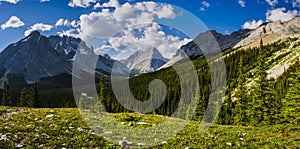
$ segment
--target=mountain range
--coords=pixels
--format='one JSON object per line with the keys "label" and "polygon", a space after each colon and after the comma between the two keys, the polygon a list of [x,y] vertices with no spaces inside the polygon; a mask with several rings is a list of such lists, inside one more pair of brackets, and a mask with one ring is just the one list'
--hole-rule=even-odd
{"label": "mountain range", "polygon": [[[125,74],[128,70],[135,71],[139,73],[144,73],[156,71],[160,69],[169,67],[182,60],[187,56],[192,59],[203,57],[205,53],[210,52],[205,50],[200,46],[210,49],[218,48],[221,52],[231,48],[236,48],[249,46],[251,47],[258,46],[259,41],[263,39],[265,44],[271,43],[288,37],[295,37],[300,38],[300,16],[285,22],[278,21],[265,23],[256,29],[250,30],[239,30],[229,35],[223,35],[213,30],[200,33],[194,40],[179,48],[170,60],[164,58],[161,54],[155,47],[134,53],[126,59],[120,61],[114,60],[107,55],[95,55],[93,47],[88,47],[85,42],[78,38],[57,35],[48,37],[41,35],[38,31],[34,31],[28,36],[15,43],[11,44],[0,53],[0,81],[6,80],[10,82],[16,78],[22,78],[27,83],[40,81],[44,78],[51,78],[62,74],[71,75],[75,73],[72,70],[73,64],[75,59],[80,60],[80,67],[85,70],[92,69],[101,72],[110,73],[115,63],[118,63],[118,73]],[[97,61],[96,68],[92,68],[93,65],[90,61],[91,57]]]}
{"label": "mountain range", "polygon": [[[187,56],[192,59],[202,57],[204,56],[203,49],[198,48],[201,46],[206,47],[206,49],[212,49],[216,48],[220,50],[220,51],[224,51],[230,48],[236,48],[248,46],[251,47],[255,47],[259,46],[259,41],[263,38],[264,44],[268,44],[273,43],[281,39],[289,38],[300,38],[300,16],[285,22],[278,21],[272,22],[267,22],[263,24],[257,28],[252,30],[246,29],[243,30],[241,29],[229,35],[223,35],[218,33],[214,30],[207,31],[199,34],[194,40],[183,46],[178,49],[175,54],[170,60],[170,61],[161,67],[160,69],[169,67],[182,60]],[[217,43],[215,45],[214,41]]]}

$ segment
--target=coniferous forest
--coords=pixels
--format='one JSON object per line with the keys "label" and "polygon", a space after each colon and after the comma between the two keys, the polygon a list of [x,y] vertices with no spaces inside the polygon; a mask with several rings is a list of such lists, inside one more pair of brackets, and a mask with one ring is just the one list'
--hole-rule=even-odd
{"label": "coniferous forest", "polygon": [[[292,60],[291,64],[281,75],[276,78],[269,77],[267,71],[279,63],[282,58],[290,56],[299,49],[299,44],[295,43],[296,39],[290,39],[270,44],[263,45],[262,41],[260,47],[248,48],[229,49],[222,53],[226,68],[226,74],[217,70],[222,66],[217,59],[208,61],[204,58],[197,58],[192,61],[196,70],[199,81],[199,88],[194,88],[195,93],[181,86],[180,78],[175,69],[171,67],[154,72],[128,78],[131,92],[135,98],[143,102],[150,98],[149,83],[155,79],[159,79],[164,82],[167,90],[165,99],[158,109],[144,115],[126,109],[119,103],[115,96],[117,94],[127,99],[126,91],[120,90],[114,94],[109,75],[104,73],[96,75],[95,82],[97,82],[98,99],[91,97],[86,93],[78,99],[74,99],[72,88],[64,87],[56,89],[42,89],[39,83],[29,84],[20,90],[12,89],[6,81],[0,93],[1,97],[1,104],[0,111],[3,117],[7,117],[7,111],[18,114],[9,119],[4,119],[3,127],[0,132],[12,132],[26,136],[27,140],[19,144],[16,136],[9,136],[9,133],[3,135],[11,139],[0,141],[0,146],[8,146],[12,148],[21,144],[38,147],[42,144],[48,146],[61,147],[65,146],[74,147],[86,147],[105,146],[109,148],[118,148],[118,144],[112,144],[97,136],[91,135],[93,131],[88,128],[75,107],[77,102],[80,109],[89,109],[94,110],[100,106],[94,101],[99,100],[110,115],[123,124],[133,127],[139,127],[139,121],[147,121],[143,127],[154,126],[162,122],[178,110],[181,114],[174,116],[184,119],[188,117],[192,119],[183,131],[157,148],[198,147],[222,148],[227,147],[243,148],[264,147],[274,147],[279,148],[288,146],[295,147],[299,145],[299,140],[297,136],[299,132],[300,112],[300,62],[298,57]],[[183,105],[187,105],[184,109],[178,109],[182,91],[186,93],[197,101],[197,108],[191,105],[184,100]],[[213,91],[211,84],[221,84],[222,80],[212,79],[212,75],[226,77],[226,84],[223,88]],[[204,120],[208,123],[215,123],[205,133],[199,133],[200,122]],[[215,96],[222,99],[220,104],[216,101],[209,101],[212,92],[218,93],[224,91],[224,97]],[[185,62],[175,64],[184,72],[188,72],[190,68],[185,66]],[[193,79],[185,78],[183,83],[194,85]],[[209,63],[216,67],[216,71],[210,72]],[[25,129],[23,126],[14,127],[20,123],[28,124]],[[72,144],[60,142],[67,139],[72,140]],[[123,82],[128,80],[118,80],[118,85],[122,87]],[[157,100],[149,104],[149,108],[156,105]],[[190,109],[196,108],[194,113],[190,116]],[[29,138],[39,139],[36,143]],[[164,92],[156,92],[157,96]],[[284,49],[291,49],[284,53]],[[31,127],[35,126],[35,132]],[[111,133],[109,130],[103,133]],[[216,118],[212,117],[217,113]],[[68,136],[75,136],[73,139]],[[42,136],[37,136],[40,132]],[[206,107],[215,107],[210,109]],[[60,134],[59,139],[56,137]]]}
{"label": "coniferous forest", "polygon": [[[283,123],[292,123],[299,124],[299,88],[300,64],[298,59],[279,77],[275,80],[274,78],[268,78],[266,70],[274,63],[276,62],[276,58],[271,58],[273,54],[283,49],[289,48],[291,43],[294,39],[290,39],[286,41],[281,41],[268,45],[262,45],[256,48],[241,49],[229,49],[223,53],[226,66],[227,76],[226,75],[227,83],[225,89],[225,97],[217,119],[214,121],[219,124],[230,125],[269,125]],[[38,83],[31,84],[19,91],[10,90],[8,83],[4,82],[4,87],[1,93],[1,104],[7,106],[34,107],[76,107],[75,99],[73,99],[72,89],[68,88],[63,88],[59,90],[38,90]],[[160,79],[166,84],[167,90],[166,98],[160,107],[152,112],[154,113],[169,116],[176,110],[180,99],[181,91],[180,80],[178,75],[174,69],[171,67],[152,73],[145,74],[135,77],[129,79],[131,91],[135,98],[142,101],[148,100],[150,96],[148,86],[151,81],[155,79]],[[201,120],[207,107],[211,89],[211,75],[208,64],[205,58],[193,59],[193,63],[197,71],[199,82],[199,89],[195,98],[199,99],[197,110],[193,117],[194,120]],[[98,92],[101,103],[105,106],[106,111],[113,113],[132,112],[125,108],[116,100],[110,84],[109,76],[102,74],[96,78]],[[251,80],[252,84],[247,86]],[[49,100],[44,100],[45,96]],[[189,81],[188,78],[183,81]],[[189,84],[193,82],[186,82]]]}

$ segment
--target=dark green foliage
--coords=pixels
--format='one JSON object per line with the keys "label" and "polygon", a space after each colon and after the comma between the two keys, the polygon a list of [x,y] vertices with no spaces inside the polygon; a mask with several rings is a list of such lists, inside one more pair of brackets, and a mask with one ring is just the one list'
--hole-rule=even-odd
{"label": "dark green foliage", "polygon": [[[219,124],[254,125],[274,124],[279,123],[283,116],[281,107],[288,103],[294,98],[295,94],[288,90],[291,86],[289,85],[292,77],[291,73],[296,71],[295,66],[291,66],[284,74],[275,80],[272,79],[268,80],[266,72],[267,68],[271,64],[272,60],[266,63],[268,58],[274,53],[290,46],[290,41],[280,42],[268,45],[263,45],[258,48],[251,48],[242,50],[230,49],[223,53],[228,55],[224,58],[227,73],[226,97],[223,102],[223,106],[213,109],[209,109],[208,113],[214,113],[221,108],[217,121]],[[130,90],[134,97],[142,102],[148,100],[151,96],[148,88],[151,81],[157,79],[161,80],[165,83],[167,91],[166,97],[161,106],[151,113],[165,115],[172,115],[178,107],[180,99],[185,99],[180,97],[182,92],[187,92],[186,87],[181,88],[182,83],[193,86],[195,82],[191,81],[190,78],[180,79],[174,68],[170,67],[153,73],[143,74],[135,77],[129,78]],[[193,116],[193,120],[201,120],[207,106],[217,104],[216,101],[209,103],[210,92],[213,92],[211,84],[221,84],[222,80],[214,79],[212,83],[212,77],[218,77],[226,75],[224,72],[211,72],[208,64],[205,58],[200,58],[192,61],[198,73],[199,87],[196,92],[188,92],[189,97],[199,100],[196,112]],[[62,88],[39,91],[36,84],[34,89],[35,93],[35,99],[40,99],[40,101],[34,103],[34,107],[75,107],[76,105],[73,96],[72,88]],[[116,98],[112,88],[108,76],[103,74],[96,76],[97,88],[99,99],[107,111],[112,113],[125,112],[131,112],[120,104]],[[249,91],[246,86],[248,78],[256,78],[254,87]],[[190,72],[189,68],[185,67],[185,62],[176,65],[184,72]],[[131,100],[121,90],[119,93],[124,100]],[[186,106],[182,111],[189,113],[193,107]],[[213,65],[217,71],[220,66],[216,61]],[[190,115],[184,114],[178,117],[190,117]],[[285,98],[288,91],[290,97]],[[189,101],[184,101],[184,104],[188,105]],[[93,105],[98,109],[100,105]],[[118,85],[124,84],[121,80]],[[162,93],[158,92],[156,94],[160,95]],[[149,107],[154,106],[150,103]],[[208,120],[213,117],[213,114]],[[285,101],[282,102],[283,97]]]}
{"label": "dark green foliage", "polygon": [[285,98],[283,99],[282,104],[283,108],[282,109],[282,117],[283,122],[296,124],[299,125],[300,123],[300,65],[298,59],[295,66],[296,68],[296,72],[292,73],[292,75],[289,80],[290,80],[290,88],[289,88]]}
{"label": "dark green foliage", "polygon": [[247,122],[248,121],[247,112],[248,95],[248,91],[246,87],[246,77],[243,71],[243,61],[242,57],[240,57],[239,68],[239,76],[237,82],[238,85],[237,86],[235,94],[236,101],[235,102],[235,107],[233,110],[234,116],[233,118],[234,124],[241,125],[245,125]]}
{"label": "dark green foliage", "polygon": [[34,84],[33,84],[28,88],[23,88],[21,91],[20,97],[17,105],[21,107],[39,107],[40,105],[40,99],[38,90],[37,85],[35,82]]}
{"label": "dark green foliage", "polygon": [[2,96],[2,105],[8,106],[12,106],[13,102],[12,104],[11,91],[9,85],[5,80],[4,82]]}

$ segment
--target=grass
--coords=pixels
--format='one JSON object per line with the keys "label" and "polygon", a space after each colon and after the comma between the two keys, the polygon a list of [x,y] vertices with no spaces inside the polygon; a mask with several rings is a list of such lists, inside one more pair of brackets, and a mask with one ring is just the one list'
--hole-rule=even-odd
{"label": "grass", "polygon": [[[33,109],[29,108],[11,116],[6,118],[0,116],[0,147],[13,148],[19,147],[28,148],[120,148],[117,142],[111,143],[102,138],[97,136],[87,125],[83,120],[77,109]],[[187,147],[194,148],[296,148],[300,146],[300,126],[292,125],[288,124],[284,125],[277,125],[260,127],[248,126],[231,126],[217,125],[213,124],[207,131],[200,133],[199,128],[199,122],[194,121],[190,121],[186,127],[178,134],[169,140],[159,140],[161,141],[165,141],[166,144],[153,147],[154,148],[163,148],[167,149],[172,148],[183,148]],[[125,113],[121,114],[110,114],[110,117],[122,125],[125,125],[133,128],[150,127],[155,126],[166,121],[169,117],[150,114],[152,115],[142,115],[138,113]],[[8,107],[0,107],[0,111],[8,112],[5,109],[12,109]],[[138,122],[145,122],[145,125],[139,125]],[[117,131],[112,130],[112,133],[117,133]],[[146,136],[141,136],[139,137],[143,138]]]}

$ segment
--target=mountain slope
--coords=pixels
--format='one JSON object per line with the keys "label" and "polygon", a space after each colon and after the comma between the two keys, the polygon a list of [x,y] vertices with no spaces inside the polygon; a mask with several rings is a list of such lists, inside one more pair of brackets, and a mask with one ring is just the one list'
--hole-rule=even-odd
{"label": "mountain slope", "polygon": [[73,62],[76,58],[80,60],[81,65],[82,69],[91,69],[95,70],[95,68],[91,68],[92,64],[91,66],[89,59],[93,58],[97,58],[96,70],[101,70],[101,71],[110,72],[113,65],[116,61],[100,56],[95,55],[92,48],[88,47],[81,39],[64,36],[63,37],[57,36],[52,36],[48,37],[41,35],[39,32],[35,31],[28,36],[16,43],[10,45],[0,53],[0,72],[2,80],[9,78],[7,77],[16,76],[23,77],[28,82],[38,82],[41,78],[50,77],[61,74],[67,74],[72,75],[72,70]]}
{"label": "mountain slope", "polygon": [[155,48],[149,48],[149,49],[142,51],[138,51],[134,53],[126,59],[122,61],[130,70],[136,70],[144,73],[147,72],[151,72],[155,71],[163,65],[169,60],[165,58],[164,58],[159,51]]}
{"label": "mountain slope", "polygon": [[295,18],[285,22],[278,21],[266,23],[262,25],[256,29],[252,30],[249,36],[246,38],[242,40],[234,46],[235,48],[245,46],[255,42],[265,37],[269,36],[269,39],[264,41],[265,44],[267,44],[275,42],[281,39],[284,39],[289,37],[292,38],[299,38],[300,36],[300,17],[297,17]]}
{"label": "mountain slope", "polygon": [[[230,48],[234,46],[243,39],[247,37],[249,35],[250,31],[251,30],[241,30],[234,32],[230,35],[223,35],[219,33],[214,30],[210,30],[212,31],[207,31],[199,34],[194,40],[185,45],[184,45],[179,49],[177,51],[173,57],[168,63],[161,67],[161,68],[165,68],[170,66],[185,58],[187,56],[193,59],[196,58],[205,56],[204,55],[204,51],[202,51],[199,47],[199,46],[203,46],[207,49],[216,49],[216,48],[222,51],[223,51]],[[208,52],[209,54],[209,51],[205,51]]]}
{"label": "mountain slope", "polygon": [[[281,39],[289,38],[300,38],[300,16],[285,22],[278,21],[265,23],[256,29],[251,30],[245,29],[247,30],[241,30],[234,32],[230,35],[223,35],[213,30],[204,32],[199,34],[194,40],[178,49],[174,56],[168,63],[161,67],[162,68],[169,67],[181,60],[185,58],[185,55],[193,59],[204,56],[202,49],[199,48],[199,46],[203,46],[209,49],[217,48],[222,51],[231,48],[235,48],[242,47],[246,46],[255,47],[259,46],[260,40],[263,39],[265,44],[270,44],[275,42]],[[213,42],[216,41],[217,45]],[[202,42],[206,40],[208,42]],[[208,52],[210,51],[205,51]]]}

